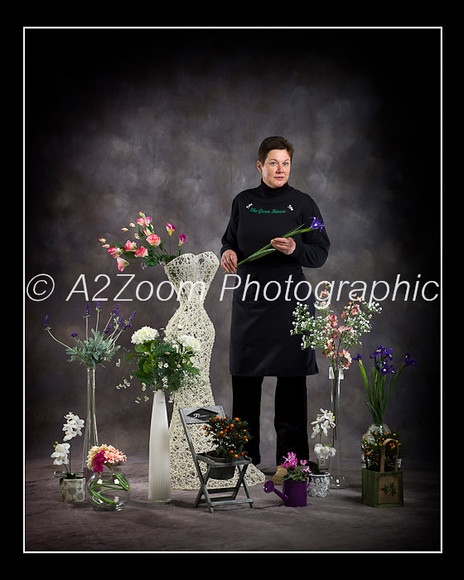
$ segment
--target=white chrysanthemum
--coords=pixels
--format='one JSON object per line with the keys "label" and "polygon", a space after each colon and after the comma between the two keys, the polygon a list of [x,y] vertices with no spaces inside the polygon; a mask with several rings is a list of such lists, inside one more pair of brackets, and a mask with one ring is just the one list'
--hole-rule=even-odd
{"label": "white chrysanthemum", "polygon": [[134,344],[142,344],[156,339],[160,335],[156,329],[146,326],[145,326],[133,333],[130,341]]}

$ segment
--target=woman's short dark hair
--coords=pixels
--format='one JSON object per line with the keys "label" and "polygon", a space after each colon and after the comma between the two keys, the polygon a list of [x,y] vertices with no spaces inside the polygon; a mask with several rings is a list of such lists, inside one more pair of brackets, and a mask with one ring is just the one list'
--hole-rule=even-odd
{"label": "woman's short dark hair", "polygon": [[262,163],[264,163],[267,156],[270,151],[275,149],[280,150],[287,150],[290,156],[291,161],[292,159],[294,150],[292,145],[283,137],[279,136],[272,136],[265,139],[261,144],[259,148],[258,155],[258,160]]}

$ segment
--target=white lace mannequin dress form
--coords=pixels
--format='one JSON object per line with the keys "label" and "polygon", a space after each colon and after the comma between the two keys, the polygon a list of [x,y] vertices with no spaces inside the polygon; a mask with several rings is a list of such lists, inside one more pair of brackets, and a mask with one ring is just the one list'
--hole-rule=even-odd
{"label": "white lace mannequin dress form", "polygon": [[[192,379],[182,388],[173,394],[174,405],[169,430],[171,477],[171,485],[173,489],[199,489],[199,481],[179,416],[179,408],[187,407],[215,405],[210,382],[210,360],[215,337],[215,329],[204,307],[205,297],[219,265],[219,261],[213,252],[205,252],[198,255],[184,254],[168,263],[165,267],[166,274],[176,290],[180,306],[166,326],[166,335],[174,337],[186,334],[194,337],[201,343],[201,352],[193,359],[201,374]],[[208,451],[210,448],[202,428],[199,426],[190,433],[197,451]],[[246,481],[251,485],[265,482],[265,477],[254,465],[249,466]],[[218,481],[217,486],[223,486],[224,482]],[[215,486],[215,480],[211,480],[211,487]]]}

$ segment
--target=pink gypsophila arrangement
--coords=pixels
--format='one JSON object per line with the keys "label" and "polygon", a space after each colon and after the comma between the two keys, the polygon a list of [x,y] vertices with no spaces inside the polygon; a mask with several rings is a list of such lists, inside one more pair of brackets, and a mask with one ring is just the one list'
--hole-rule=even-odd
{"label": "pink gypsophila arrangement", "polygon": [[116,259],[118,268],[121,272],[130,264],[132,260],[142,260],[141,263],[144,267],[149,266],[155,266],[160,263],[167,263],[179,256],[183,245],[188,239],[185,234],[179,234],[176,252],[172,252],[171,245],[173,233],[176,232],[176,227],[169,222],[164,225],[169,238],[169,250],[166,249],[160,236],[155,231],[152,217],[146,216],[143,212],[139,211],[139,217],[136,221],[129,224],[129,228],[125,227],[120,228],[124,232],[128,232],[130,228],[134,229],[134,238],[139,242],[128,240],[124,243],[116,242],[109,244],[105,237],[98,238],[107,252]]}
{"label": "pink gypsophila arrangement", "polygon": [[89,451],[87,459],[87,467],[92,471],[100,473],[102,472],[105,465],[111,469],[112,468],[124,464],[128,458],[121,451],[110,445],[103,444],[100,446],[93,446]]}
{"label": "pink gypsophila arrangement", "polygon": [[334,377],[338,378],[340,371],[350,369],[352,358],[349,349],[356,345],[361,345],[360,339],[362,335],[371,331],[371,319],[374,313],[380,313],[382,309],[378,303],[372,302],[367,303],[360,298],[354,297],[343,309],[339,318],[330,307],[330,284],[328,288],[322,291],[314,304],[316,312],[314,317],[311,313],[308,305],[299,303],[293,314],[294,318],[293,325],[290,334],[294,335],[301,334],[302,338],[301,348],[321,349],[323,356],[327,358],[333,370]]}

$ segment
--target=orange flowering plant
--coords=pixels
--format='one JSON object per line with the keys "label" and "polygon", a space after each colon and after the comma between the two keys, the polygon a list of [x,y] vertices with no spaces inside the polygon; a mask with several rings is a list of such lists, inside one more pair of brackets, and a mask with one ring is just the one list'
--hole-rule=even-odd
{"label": "orange flowering plant", "polygon": [[240,418],[230,418],[226,416],[221,417],[218,415],[215,417],[210,417],[208,424],[203,427],[207,435],[212,435],[215,448],[215,456],[223,458],[232,461],[245,457],[245,453],[244,449],[249,440],[252,438],[248,431],[248,423]]}

